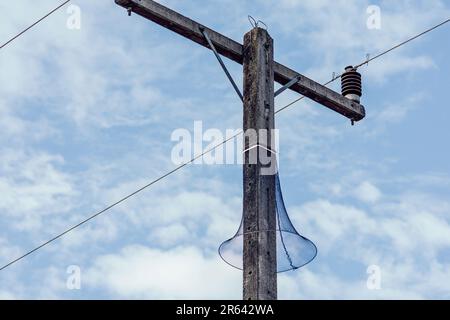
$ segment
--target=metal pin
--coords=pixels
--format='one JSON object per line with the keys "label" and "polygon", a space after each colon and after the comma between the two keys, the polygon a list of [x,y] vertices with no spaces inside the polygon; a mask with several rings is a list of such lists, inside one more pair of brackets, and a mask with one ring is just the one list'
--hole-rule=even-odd
{"label": "metal pin", "polygon": [[130,7],[127,8],[128,16],[131,16],[132,10],[132,8]]}

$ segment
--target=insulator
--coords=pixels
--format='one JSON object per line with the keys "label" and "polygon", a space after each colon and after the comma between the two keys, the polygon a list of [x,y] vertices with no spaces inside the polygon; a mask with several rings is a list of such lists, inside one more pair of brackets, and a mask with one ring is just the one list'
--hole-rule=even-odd
{"label": "insulator", "polygon": [[349,66],[345,68],[345,72],[342,74],[341,79],[342,91],[342,95],[351,100],[359,103],[362,95],[362,85],[361,74],[357,72],[357,70],[353,66]]}

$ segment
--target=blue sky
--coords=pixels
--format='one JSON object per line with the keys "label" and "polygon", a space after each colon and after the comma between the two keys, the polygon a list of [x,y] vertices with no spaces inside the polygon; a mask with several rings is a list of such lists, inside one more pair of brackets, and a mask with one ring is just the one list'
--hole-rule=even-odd
{"label": "blue sky", "polygon": [[[236,129],[242,126],[242,107],[211,52],[135,15],[130,18],[112,0],[94,1],[81,0],[72,2],[81,8],[81,30],[69,30],[66,25],[69,14],[63,9],[0,52],[0,261],[2,265],[176,166],[171,162],[171,133],[178,128],[193,129],[194,121],[202,120],[204,128]],[[447,140],[450,135],[448,89],[450,75],[448,25],[362,68],[366,119],[352,127],[347,119],[306,99],[276,116],[276,124],[280,131],[280,174],[287,210],[297,229],[318,246],[318,257],[305,268],[279,276],[279,297],[289,299],[339,299],[450,298],[450,153]],[[241,167],[237,165],[194,165],[183,169],[98,219],[0,273],[0,298],[203,299],[241,299],[241,273],[224,264],[217,255],[217,247],[236,232],[241,218]],[[161,2],[239,41],[249,29],[248,14],[265,21],[275,42],[275,59],[322,83],[348,65],[362,62],[368,52],[373,55],[449,17],[449,1],[328,1],[264,0],[170,1]],[[0,39],[7,39],[60,2],[53,0],[23,0],[0,4]],[[374,4],[381,7],[381,30],[368,30],[366,7]],[[373,264],[381,269],[381,290],[368,290],[366,269]],[[81,270],[81,290],[67,290],[68,266],[77,265]],[[242,84],[242,66],[226,61],[238,84]],[[280,107],[299,96],[288,91],[275,100]]]}

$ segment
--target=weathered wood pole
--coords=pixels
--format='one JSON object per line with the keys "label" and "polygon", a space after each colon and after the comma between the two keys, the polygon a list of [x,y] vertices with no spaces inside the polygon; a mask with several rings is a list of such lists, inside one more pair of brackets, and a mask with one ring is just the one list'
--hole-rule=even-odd
{"label": "weathered wood pole", "polygon": [[[243,124],[245,135],[244,146],[245,150],[252,149],[244,153],[243,182],[243,217],[244,221],[243,254],[243,300],[277,300],[276,229],[275,184],[275,174],[262,174],[262,169],[266,166],[260,162],[262,151],[267,152],[259,147],[253,147],[257,144],[270,147],[274,125],[274,83],[273,40],[265,29],[255,28],[245,35],[244,40],[243,60],[244,72],[244,109]],[[256,133],[257,139],[251,138],[252,132]]]}

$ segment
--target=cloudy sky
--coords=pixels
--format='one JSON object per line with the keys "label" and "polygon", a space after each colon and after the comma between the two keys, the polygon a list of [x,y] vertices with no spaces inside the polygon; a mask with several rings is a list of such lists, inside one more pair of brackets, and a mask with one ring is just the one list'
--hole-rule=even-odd
{"label": "cloudy sky", "polygon": [[[176,166],[171,159],[171,133],[180,127],[193,131],[194,121],[203,121],[203,128],[238,129],[242,124],[242,107],[211,52],[138,16],[129,16],[111,0],[72,0],[81,10],[81,29],[66,28],[70,15],[65,8],[0,51],[0,265],[4,264]],[[306,267],[279,276],[279,297],[287,299],[425,298],[450,298],[450,150],[448,146],[450,110],[448,100],[450,33],[448,25],[362,68],[367,118],[352,128],[347,119],[307,99],[278,114],[275,122],[280,130],[280,175],[288,212],[297,229],[318,246],[318,257]],[[241,273],[222,262],[216,248],[236,232],[242,215],[241,167],[237,165],[191,165],[51,245],[0,272],[0,298],[129,299],[241,299]],[[348,65],[355,64],[449,17],[450,1],[263,0],[253,1],[224,0],[202,1],[165,0],[161,2],[239,41],[249,29],[248,14],[265,21],[274,40],[276,60],[323,83]],[[61,2],[56,0],[21,0],[0,2],[0,43],[6,40]],[[368,5],[381,7],[381,29],[367,29]],[[78,266],[81,271],[81,290],[67,289],[68,266]],[[382,272],[379,290],[367,286],[369,265]],[[242,66],[226,61],[238,84],[242,84]],[[288,91],[275,100],[279,108],[299,96]]]}

